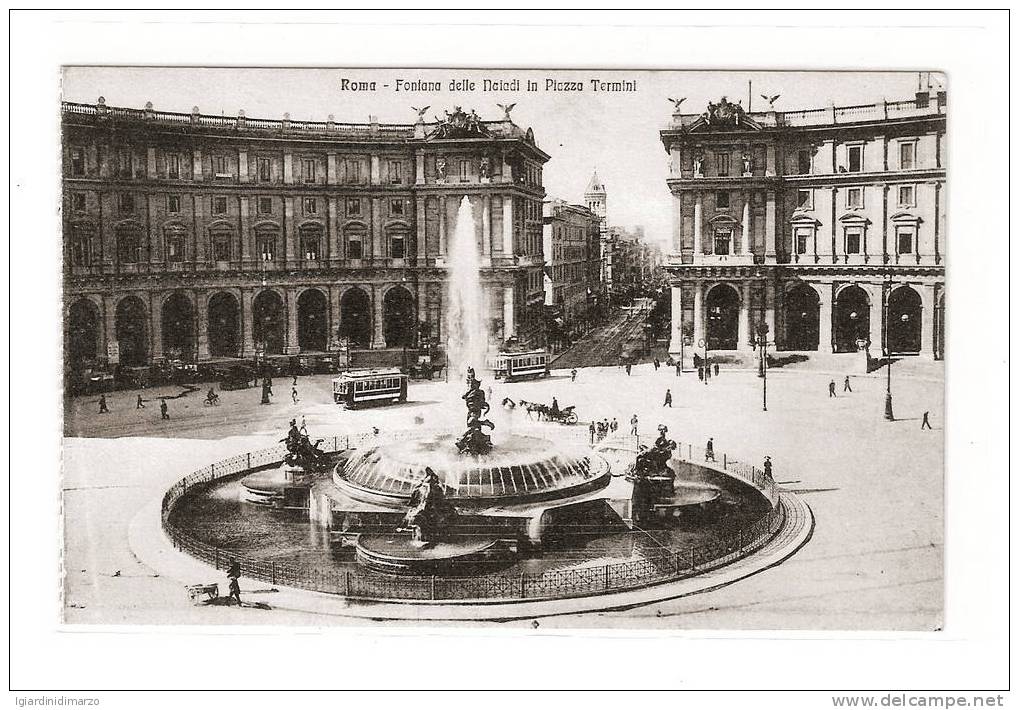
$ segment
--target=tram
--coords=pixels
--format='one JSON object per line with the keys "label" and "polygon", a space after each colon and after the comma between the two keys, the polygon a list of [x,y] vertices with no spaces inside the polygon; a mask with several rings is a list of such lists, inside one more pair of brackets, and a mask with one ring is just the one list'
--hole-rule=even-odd
{"label": "tram", "polygon": [[332,380],[334,401],[348,409],[383,405],[407,401],[408,376],[396,368],[383,369],[351,370]]}
{"label": "tram", "polygon": [[503,379],[507,381],[519,379],[546,377],[550,374],[549,366],[550,356],[545,350],[531,350],[529,351],[504,351],[489,360],[488,364],[496,379]]}

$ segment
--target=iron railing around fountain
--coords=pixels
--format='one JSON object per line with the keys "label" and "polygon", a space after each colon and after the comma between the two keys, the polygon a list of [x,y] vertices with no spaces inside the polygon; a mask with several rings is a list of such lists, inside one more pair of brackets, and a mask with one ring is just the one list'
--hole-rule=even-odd
{"label": "iron railing around fountain", "polygon": [[[281,463],[285,449],[282,445],[236,455],[197,470],[175,483],[163,496],[161,507],[162,528],[174,547],[221,571],[234,562],[240,563],[243,576],[272,584],[362,599],[408,601],[504,600],[508,601],[565,598],[628,590],[689,577],[722,566],[762,548],[783,526],[786,512],[773,480],[755,467],[731,460],[726,454],[715,454],[716,461],[703,461],[704,450],[679,442],[675,458],[732,476],[757,489],[771,503],[767,514],[721,538],[698,545],[674,549],[662,546],[642,550],[638,558],[616,563],[549,570],[531,574],[451,577],[429,576],[391,576],[364,570],[325,569],[285,560],[271,560],[243,554],[202,541],[174,523],[172,513],[178,502],[196,487],[208,485],[219,480]],[[351,449],[391,437],[369,432],[325,438],[321,449],[328,453]],[[602,449],[630,453],[638,448],[640,437],[615,436],[598,443]]]}

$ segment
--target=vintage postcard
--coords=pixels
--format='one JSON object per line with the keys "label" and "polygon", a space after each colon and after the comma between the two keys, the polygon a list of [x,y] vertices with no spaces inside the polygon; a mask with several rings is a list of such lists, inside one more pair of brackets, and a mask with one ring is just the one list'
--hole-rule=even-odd
{"label": "vintage postcard", "polygon": [[859,72],[64,66],[60,111],[64,405],[62,621],[68,625],[429,625],[655,629],[935,631],[944,622],[944,371],[948,312],[950,79],[939,71]]}

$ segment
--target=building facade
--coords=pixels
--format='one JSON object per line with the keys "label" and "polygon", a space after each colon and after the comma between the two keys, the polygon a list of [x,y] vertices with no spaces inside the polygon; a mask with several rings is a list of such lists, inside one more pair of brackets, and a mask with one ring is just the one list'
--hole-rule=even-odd
{"label": "building facade", "polygon": [[545,279],[544,284],[546,312],[558,328],[573,336],[586,327],[598,304],[601,269],[600,247],[602,219],[585,206],[569,204],[562,200],[551,200],[544,203],[544,233]]}
{"label": "building facade", "polygon": [[343,346],[370,349],[414,347],[422,330],[442,344],[446,251],[462,197],[470,199],[481,256],[483,287],[495,338],[528,340],[541,333],[543,304],[542,253],[542,167],[549,157],[537,147],[531,129],[523,130],[509,119],[486,121],[457,109],[436,123],[400,124],[315,122],[228,117],[187,114],[107,107],[101,98],[98,104],[63,104],[63,211],[66,356],[69,363],[91,362],[143,366],[168,358],[201,361],[328,351]]}
{"label": "building facade", "polygon": [[669,351],[679,353],[682,340],[716,350],[750,350],[762,323],[768,327],[767,339],[783,351],[854,352],[869,346],[871,353],[914,354],[939,358],[944,356],[946,225],[946,95],[920,92],[913,99],[872,105],[748,113],[723,98],[701,114],[673,114],[671,124],[659,134],[671,159],[668,182],[673,204],[673,247],[665,265],[672,288],[672,331]]}

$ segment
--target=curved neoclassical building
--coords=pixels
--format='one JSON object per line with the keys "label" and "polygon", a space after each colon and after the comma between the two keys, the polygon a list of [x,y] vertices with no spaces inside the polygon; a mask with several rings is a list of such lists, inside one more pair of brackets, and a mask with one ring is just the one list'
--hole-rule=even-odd
{"label": "curved neoclassical building", "polygon": [[442,344],[446,245],[462,197],[469,196],[482,254],[483,280],[493,336],[502,340],[514,334],[525,342],[540,333],[542,313],[542,167],[549,157],[536,146],[532,131],[519,128],[508,117],[490,122],[457,109],[440,122],[399,125],[278,120],[189,114],[110,107],[101,100],[96,104],[62,104],[66,361],[71,367],[112,361],[127,366],[145,366],[169,357],[195,361],[327,351],[345,341],[354,349],[390,349],[416,345],[421,323]]}
{"label": "curved neoclassical building", "polygon": [[921,92],[907,101],[793,111],[748,112],[723,98],[700,114],[675,113],[660,137],[671,159],[668,185],[673,197],[673,251],[665,265],[672,284],[673,325],[670,352],[680,353],[682,337],[688,345],[706,342],[710,350],[749,350],[762,322],[768,326],[768,340],[784,351],[854,352],[869,342],[871,353],[912,354],[939,358],[944,356],[946,225],[946,94]]}

